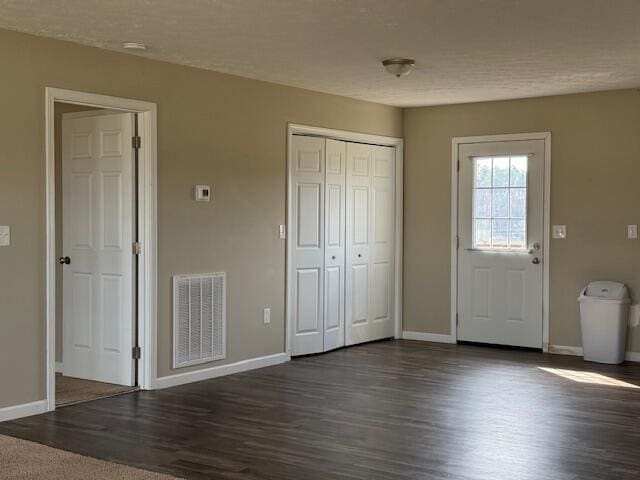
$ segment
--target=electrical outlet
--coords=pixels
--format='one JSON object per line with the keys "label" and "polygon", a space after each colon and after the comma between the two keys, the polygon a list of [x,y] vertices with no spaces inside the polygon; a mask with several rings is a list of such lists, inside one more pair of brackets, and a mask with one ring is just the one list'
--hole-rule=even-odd
{"label": "electrical outlet", "polygon": [[270,308],[265,308],[263,312],[263,323],[265,324],[269,324],[271,320],[271,313]]}
{"label": "electrical outlet", "polygon": [[630,239],[637,239],[638,237],[638,225],[628,225],[627,228],[627,238]]}
{"label": "electrical outlet", "polygon": [[284,225],[279,225],[279,238],[282,239],[286,239],[286,226]]}
{"label": "electrical outlet", "polygon": [[0,246],[9,246],[10,244],[10,227],[8,226],[0,226]]}

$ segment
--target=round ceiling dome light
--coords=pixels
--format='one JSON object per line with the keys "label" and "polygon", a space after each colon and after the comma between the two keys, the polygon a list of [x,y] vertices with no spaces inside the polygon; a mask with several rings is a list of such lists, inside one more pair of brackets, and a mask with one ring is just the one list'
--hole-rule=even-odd
{"label": "round ceiling dome light", "polygon": [[132,50],[143,51],[147,50],[147,46],[145,44],[136,42],[127,42],[123,43],[123,48],[127,50]]}
{"label": "round ceiling dome light", "polygon": [[406,75],[410,73],[415,65],[415,61],[411,59],[393,58],[391,59],[387,59],[382,62],[382,64],[387,72],[399,78]]}

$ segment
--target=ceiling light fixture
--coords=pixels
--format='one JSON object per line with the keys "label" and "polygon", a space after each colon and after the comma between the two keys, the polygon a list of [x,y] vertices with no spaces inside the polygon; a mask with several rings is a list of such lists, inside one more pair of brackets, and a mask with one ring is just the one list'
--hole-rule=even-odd
{"label": "ceiling light fixture", "polygon": [[393,58],[391,59],[387,59],[382,62],[382,64],[387,72],[397,77],[398,78],[409,74],[415,65],[415,61],[411,59]]}
{"label": "ceiling light fixture", "polygon": [[136,42],[127,42],[123,43],[123,48],[127,50],[133,50],[142,51],[147,50],[147,46],[145,44]]}

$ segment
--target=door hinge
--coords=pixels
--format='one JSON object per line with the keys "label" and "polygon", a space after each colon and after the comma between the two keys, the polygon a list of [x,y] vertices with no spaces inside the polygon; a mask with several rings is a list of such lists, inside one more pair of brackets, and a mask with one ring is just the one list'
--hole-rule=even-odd
{"label": "door hinge", "polygon": [[460,161],[458,158],[457,163],[457,170],[459,173],[460,169]]}
{"label": "door hinge", "polygon": [[456,248],[459,249],[460,243],[459,236],[457,236],[456,239]]}
{"label": "door hinge", "polygon": [[136,255],[140,255],[142,252],[142,244],[139,242],[134,242],[133,245],[133,254]]}
{"label": "door hinge", "polygon": [[459,322],[459,317],[457,312],[456,314],[456,326],[458,326]]}
{"label": "door hinge", "polygon": [[137,149],[141,148],[141,137],[139,136],[133,136],[132,139],[132,147],[133,149]]}
{"label": "door hinge", "polygon": [[141,347],[137,346],[136,346],[132,348],[132,357],[134,360],[138,360],[141,359]]}

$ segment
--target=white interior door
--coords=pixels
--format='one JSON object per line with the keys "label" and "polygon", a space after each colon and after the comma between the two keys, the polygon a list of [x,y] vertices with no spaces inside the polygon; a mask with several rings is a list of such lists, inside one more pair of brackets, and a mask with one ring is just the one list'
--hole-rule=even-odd
{"label": "white interior door", "polygon": [[545,150],[543,140],[464,144],[459,145],[458,280],[458,340],[538,348],[542,348],[543,282],[543,267],[544,160]]}
{"label": "white interior door", "polygon": [[321,138],[301,136],[293,136],[291,140],[290,191],[292,226],[290,230],[291,262],[289,270],[290,313],[292,322],[291,341],[292,356],[322,352],[324,348],[324,263],[325,259],[324,236],[324,216],[325,204],[324,200],[325,168],[325,139]]}
{"label": "white interior door", "polygon": [[395,150],[391,148],[352,143],[347,143],[346,214],[346,269],[345,345],[351,345],[393,336],[393,315],[394,195],[394,160]]}
{"label": "white interior door", "polygon": [[70,263],[63,265],[63,369],[66,376],[132,386],[135,382],[132,349],[134,340],[132,231],[133,223],[133,155],[131,143],[133,124],[132,113],[77,117],[77,113],[62,120],[63,255],[69,258]]}
{"label": "white interior door", "polygon": [[345,193],[346,171],[346,144],[342,141],[327,139],[326,144],[325,209],[325,225],[324,306],[324,352],[344,345],[344,341],[345,261]]}

